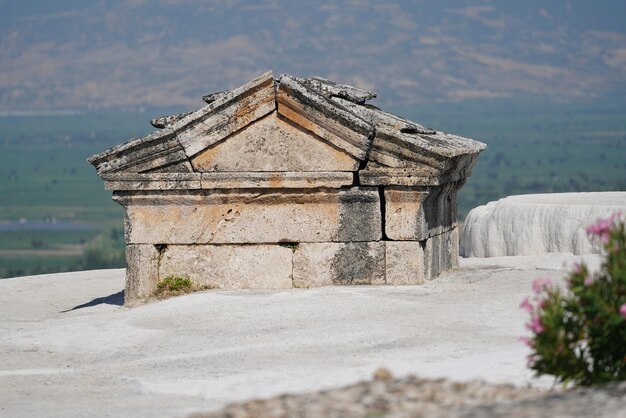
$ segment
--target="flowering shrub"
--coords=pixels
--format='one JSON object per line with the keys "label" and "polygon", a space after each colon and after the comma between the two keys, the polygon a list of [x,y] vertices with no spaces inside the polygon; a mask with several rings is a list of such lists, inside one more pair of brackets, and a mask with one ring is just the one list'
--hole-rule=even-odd
{"label": "flowering shrub", "polygon": [[589,236],[602,242],[607,253],[599,271],[592,274],[585,264],[578,264],[568,273],[566,290],[553,285],[550,279],[536,279],[533,284],[533,297],[522,300],[521,307],[530,314],[530,320],[526,326],[532,333],[531,337],[522,339],[533,349],[528,359],[529,367],[539,375],[554,375],[559,382],[585,386],[600,384],[617,380],[626,380],[626,235],[624,221],[618,213],[609,218],[603,219],[586,229]]}

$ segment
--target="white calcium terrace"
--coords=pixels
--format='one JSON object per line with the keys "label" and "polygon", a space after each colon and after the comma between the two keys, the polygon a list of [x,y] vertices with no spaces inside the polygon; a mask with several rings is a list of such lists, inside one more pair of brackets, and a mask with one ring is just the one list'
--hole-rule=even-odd
{"label": "white calcium terrace", "polygon": [[[480,379],[518,384],[549,385],[551,380],[535,381],[526,367],[527,349],[517,338],[528,333],[523,326],[527,318],[519,308],[520,300],[531,293],[530,284],[537,277],[563,278],[566,266],[582,259],[571,255],[555,254],[539,257],[514,257],[461,260],[461,267],[421,286],[351,286],[274,290],[213,290],[131,308],[123,307],[124,269],[56,274],[0,280],[0,416],[15,417],[47,416],[52,417],[116,416],[153,417],[176,416],[219,408],[228,402],[336,387],[369,378],[378,367],[387,367],[398,378],[412,373],[422,377],[446,377],[458,380]],[[587,260],[597,265],[599,256],[586,256]]]}
{"label": "white calcium terrace", "polygon": [[510,196],[474,209],[469,213],[465,221],[461,242],[461,255],[468,257],[491,257],[539,255],[549,253],[562,253],[585,254],[598,253],[602,251],[601,243],[590,240],[585,231],[586,227],[594,223],[600,218],[608,217],[620,211],[626,215],[626,192],[592,192],[584,193],[541,194]]}

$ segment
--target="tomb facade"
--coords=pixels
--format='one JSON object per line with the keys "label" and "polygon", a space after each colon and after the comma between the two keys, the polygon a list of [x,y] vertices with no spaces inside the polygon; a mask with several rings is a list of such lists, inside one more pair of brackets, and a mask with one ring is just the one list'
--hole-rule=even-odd
{"label": "tomb facade", "polygon": [[470,174],[480,152],[487,147],[483,143],[427,128],[368,104],[377,94],[317,77],[302,78],[285,75],[275,78],[270,71],[237,88],[204,96],[205,106],[193,112],[157,118],[150,122],[159,130],[147,136],[127,142],[89,158],[115,200],[125,208],[126,272],[125,302],[136,302],[154,295],[158,282],[169,276],[188,277],[199,285],[224,289],[245,288],[272,289],[334,285],[416,285],[458,266],[457,192]]}

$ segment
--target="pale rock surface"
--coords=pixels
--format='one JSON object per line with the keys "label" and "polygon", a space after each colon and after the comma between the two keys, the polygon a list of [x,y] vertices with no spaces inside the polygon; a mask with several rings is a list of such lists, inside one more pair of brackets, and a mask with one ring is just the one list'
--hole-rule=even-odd
{"label": "pale rock surface", "polygon": [[171,245],[165,248],[160,257],[158,274],[160,281],[169,276],[181,276],[190,278],[194,282],[212,288],[230,289],[237,288],[278,289],[292,287],[292,249],[277,245]]}
{"label": "pale rock surface", "polygon": [[212,290],[130,308],[123,306],[124,270],[106,270],[26,277],[0,280],[0,416],[16,418],[37,416],[69,418],[91,416],[182,417],[192,412],[216,410],[231,402],[335,388],[369,378],[381,366],[400,379],[412,373],[425,378],[445,377],[459,381],[483,379],[489,382],[550,387],[551,379],[536,381],[526,366],[527,349],[517,338],[528,333],[525,329],[526,314],[518,308],[520,300],[531,293],[531,282],[537,277],[551,276],[561,284],[567,267],[584,259],[597,268],[599,257],[555,254],[539,257],[474,258],[461,260],[461,269],[419,286],[349,286],[275,290]]}
{"label": "pale rock surface", "polygon": [[483,382],[458,383],[447,380],[426,380],[412,376],[402,379],[379,379],[375,373],[374,379],[337,389],[294,395],[283,395],[268,399],[251,401],[230,405],[217,413],[193,414],[190,418],[270,418],[278,417],[320,418],[335,417],[366,418],[376,417],[395,418],[530,418],[553,418],[557,417],[580,418],[598,417],[609,418],[626,418],[626,382],[616,383],[603,387],[582,388],[573,390],[554,390],[547,392],[507,385],[490,385]]}
{"label": "pale rock surface", "polygon": [[605,218],[618,211],[626,214],[626,192],[591,192],[582,193],[541,194],[510,196],[474,209],[469,213],[465,221],[463,230],[461,254],[466,257],[487,257],[539,255],[549,253],[559,253],[588,254],[602,252],[601,243],[590,241],[585,231],[586,227],[596,222],[598,218]]}

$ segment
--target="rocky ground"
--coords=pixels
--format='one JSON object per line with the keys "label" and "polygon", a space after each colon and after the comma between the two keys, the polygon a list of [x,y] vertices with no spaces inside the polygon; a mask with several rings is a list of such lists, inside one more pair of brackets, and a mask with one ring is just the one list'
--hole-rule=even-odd
{"label": "rocky ground", "polygon": [[[258,415],[289,416],[391,416],[475,413],[482,416],[486,408],[498,415],[500,406],[484,406],[496,400],[538,395],[533,391],[491,385],[507,384],[549,389],[553,381],[533,378],[526,366],[527,347],[518,340],[525,331],[526,313],[519,309],[520,301],[531,293],[531,282],[538,277],[551,277],[559,283],[566,269],[575,262],[599,263],[599,258],[552,254],[548,256],[462,259],[460,268],[419,286],[351,286],[271,291],[234,291],[210,290],[130,308],[123,306],[124,269],[78,272],[0,280],[0,417],[29,417],[186,417],[194,413],[216,413],[220,416]],[[597,416],[596,404],[611,408],[608,395],[593,392],[593,402],[573,394],[564,402],[582,415]],[[382,366],[399,380],[371,380],[372,373]],[[517,400],[507,406],[525,411],[531,407]],[[423,381],[409,376],[447,381]],[[249,403],[253,399],[272,399]],[[459,383],[480,381],[486,384]],[[552,401],[550,397],[539,408]]]}
{"label": "rocky ground", "polygon": [[283,395],[264,400],[257,400],[229,405],[220,411],[206,414],[193,414],[190,418],[247,418],[270,417],[274,418],[291,417],[316,418],[351,417],[386,417],[390,418],[421,417],[506,417],[626,417],[626,382],[601,388],[588,388],[572,390],[541,390],[529,388],[518,388],[511,385],[496,385],[479,382],[459,383],[444,379],[430,380],[413,377],[395,379],[384,369],[378,371],[373,380],[359,383],[338,389],[297,395]]}

